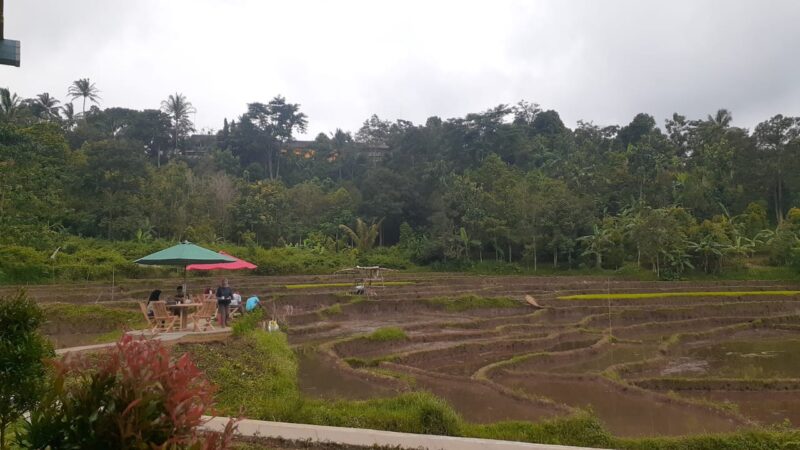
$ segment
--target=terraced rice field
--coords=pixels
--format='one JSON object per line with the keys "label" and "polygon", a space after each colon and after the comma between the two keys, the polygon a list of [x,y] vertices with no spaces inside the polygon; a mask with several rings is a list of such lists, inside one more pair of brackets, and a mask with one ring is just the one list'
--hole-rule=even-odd
{"label": "terraced rice field", "polygon": [[[308,396],[358,399],[393,395],[400,391],[426,389],[449,401],[468,421],[486,423],[504,420],[536,420],[568,414],[576,408],[590,407],[614,434],[626,437],[732,431],[752,424],[800,423],[800,284],[773,282],[638,282],[579,277],[476,277],[440,274],[395,274],[391,280],[406,282],[385,287],[372,297],[353,296],[333,277],[233,278],[232,283],[247,295],[253,293],[277,299],[268,309],[283,323],[300,358],[300,386]],[[93,302],[109,303],[108,286],[36,286],[28,290],[41,301]],[[143,297],[155,283],[164,287],[175,281],[149,281],[125,283],[114,295],[118,305]],[[404,333],[386,333],[389,339],[369,338],[370,333],[386,327],[399,327]],[[521,300],[528,293],[544,308],[536,309]],[[477,301],[468,297],[509,298],[515,301]],[[293,284],[312,285],[299,290],[286,287]],[[209,282],[193,282],[198,288],[213,284]],[[612,295],[580,297],[585,294],[616,294]]]}

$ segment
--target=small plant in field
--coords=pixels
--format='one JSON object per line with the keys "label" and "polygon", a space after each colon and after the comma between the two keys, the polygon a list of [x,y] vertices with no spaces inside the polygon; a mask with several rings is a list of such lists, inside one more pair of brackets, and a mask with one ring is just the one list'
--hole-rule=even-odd
{"label": "small plant in field", "polygon": [[320,310],[320,313],[324,315],[335,315],[342,314],[342,308],[341,304],[337,303],[335,304],[327,307]]}
{"label": "small plant in field", "polygon": [[125,335],[111,351],[93,357],[78,355],[54,362],[54,377],[39,406],[32,411],[23,437],[19,443],[22,448],[35,449],[49,448],[186,449],[212,449],[228,447],[233,430],[232,422],[222,436],[200,436],[197,431],[202,415],[211,408],[215,388],[185,354],[174,361],[165,347],[158,341],[137,340]]}
{"label": "small plant in field", "polygon": [[408,338],[404,330],[398,327],[385,327],[383,328],[379,328],[369,335],[365,336],[367,340],[381,342],[401,340],[404,340]]}
{"label": "small plant in field", "polygon": [[45,338],[39,334],[38,329],[44,319],[42,311],[36,303],[20,292],[16,295],[0,298],[0,449],[6,449],[6,432],[23,414],[35,406],[43,389],[46,370],[44,359],[52,355],[52,348]]}

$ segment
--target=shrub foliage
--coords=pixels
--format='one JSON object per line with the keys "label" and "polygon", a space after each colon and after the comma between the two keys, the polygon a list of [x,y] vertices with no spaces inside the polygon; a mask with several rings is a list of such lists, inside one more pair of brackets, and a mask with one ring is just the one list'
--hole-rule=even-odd
{"label": "shrub foliage", "polygon": [[21,292],[15,295],[0,298],[0,448],[5,448],[7,428],[25,413],[35,406],[41,393],[46,373],[44,359],[52,355],[52,346],[39,334],[38,329],[44,319],[43,313],[36,303]]}
{"label": "shrub foliage", "polygon": [[195,429],[201,422],[201,417],[212,405],[214,387],[186,355],[173,360],[165,347],[158,341],[137,340],[125,335],[111,351],[95,356],[69,356],[63,360],[54,362],[54,375],[52,384],[39,405],[31,413],[30,420],[26,425],[26,437],[19,442],[22,448],[98,449],[103,448],[134,449],[223,448],[228,444],[229,436],[200,439]]}

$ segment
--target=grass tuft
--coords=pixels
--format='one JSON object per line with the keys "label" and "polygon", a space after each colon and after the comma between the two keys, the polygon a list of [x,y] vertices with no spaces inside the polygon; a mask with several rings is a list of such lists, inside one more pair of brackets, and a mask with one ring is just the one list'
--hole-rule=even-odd
{"label": "grass tuft", "polygon": [[396,327],[384,327],[376,330],[364,338],[370,341],[381,342],[393,341],[402,340],[406,340],[408,337],[402,328]]}
{"label": "grass tuft", "polygon": [[341,304],[337,303],[319,310],[319,313],[323,315],[337,315],[342,314],[343,310]]}
{"label": "grass tuft", "polygon": [[505,297],[483,297],[471,295],[456,297],[436,297],[423,300],[436,307],[440,307],[450,312],[460,312],[477,309],[514,308],[521,307],[522,303],[511,298]]}
{"label": "grass tuft", "polygon": [[699,291],[695,292],[673,292],[651,293],[623,293],[601,294],[582,294],[556,297],[560,300],[591,300],[624,299],[644,299],[674,297],[728,297],[753,296],[764,296],[768,295],[781,296],[792,296],[800,294],[800,291],[728,291],[710,292]]}
{"label": "grass tuft", "polygon": [[[330,287],[353,287],[355,283],[349,282],[347,283],[342,282],[338,283],[327,283],[305,284],[290,284],[283,286],[287,289],[293,290],[302,289],[327,288]],[[416,283],[409,281],[387,281],[380,284],[386,286],[399,286],[412,285]]]}

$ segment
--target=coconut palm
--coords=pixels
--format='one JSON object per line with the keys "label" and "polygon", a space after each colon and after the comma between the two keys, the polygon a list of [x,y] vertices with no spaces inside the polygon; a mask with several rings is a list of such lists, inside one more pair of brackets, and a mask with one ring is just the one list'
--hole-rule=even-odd
{"label": "coconut palm", "polygon": [[66,129],[71,129],[75,122],[75,115],[74,106],[71,102],[63,105],[61,109],[61,113],[63,114],[64,124]]}
{"label": "coconut palm", "polygon": [[195,129],[189,116],[197,111],[189,101],[188,101],[184,95],[178,92],[174,95],[169,95],[167,100],[162,101],[161,108],[164,113],[170,116],[173,129],[174,150],[177,151],[179,139],[187,135]]}
{"label": "coconut palm", "polygon": [[35,102],[36,109],[39,109],[39,116],[47,120],[59,117],[59,113],[60,107],[56,105],[61,102],[49,94],[47,92],[37,95]]}
{"label": "coconut palm", "polygon": [[21,101],[17,94],[12,94],[8,88],[0,88],[0,116],[3,120],[8,121],[12,120],[16,115],[19,109]]}
{"label": "coconut palm", "polygon": [[367,251],[372,248],[379,234],[380,226],[383,220],[382,219],[376,223],[375,221],[368,225],[360,218],[356,218],[355,230],[345,225],[340,225],[339,228],[345,232],[359,251]]}
{"label": "coconut palm", "polygon": [[82,112],[85,116],[85,108],[87,99],[94,103],[98,104],[98,100],[100,100],[99,94],[100,90],[87,78],[84,78],[75,80],[68,90],[68,94],[72,100],[79,98],[83,98]]}

